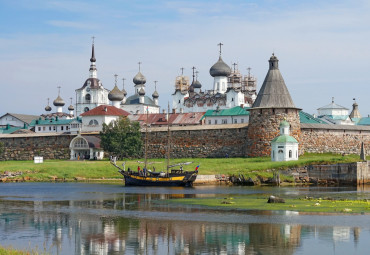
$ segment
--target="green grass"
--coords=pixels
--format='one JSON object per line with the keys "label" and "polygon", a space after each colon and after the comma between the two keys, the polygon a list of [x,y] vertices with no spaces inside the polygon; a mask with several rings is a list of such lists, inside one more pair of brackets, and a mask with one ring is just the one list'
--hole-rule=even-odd
{"label": "green grass", "polygon": [[50,253],[42,252],[37,251],[37,249],[27,250],[23,250],[15,249],[12,247],[5,247],[0,245],[0,254],[3,255],[46,255]]}
{"label": "green grass", "polygon": [[[359,161],[359,156],[355,155],[351,155],[343,156],[335,154],[306,154],[300,157],[298,161],[280,162],[271,162],[270,157],[250,158],[195,158],[175,159],[171,160],[171,164],[182,162],[193,161],[193,163],[183,168],[186,170],[193,170],[200,163],[199,174],[209,175],[216,174],[234,175],[242,174],[246,177],[256,178],[257,176],[268,177],[272,177],[272,172],[266,170],[271,169],[283,169],[308,165],[311,164],[329,164],[353,162]],[[57,178],[71,180],[75,178],[96,179],[121,179],[122,177],[112,165],[107,160],[101,161],[74,161],[52,160],[46,160],[41,164],[34,164],[33,161],[0,161],[0,173],[6,171],[14,172],[19,171],[23,172],[22,177],[29,177],[35,181],[48,181]],[[164,170],[166,165],[165,159],[149,159],[148,162],[159,162],[158,164],[148,165],[150,170],[154,165],[157,171]],[[126,170],[129,166],[132,170],[136,170],[139,164],[143,169],[143,164],[137,163],[137,160],[126,160]],[[288,180],[292,177],[283,177],[282,179]],[[117,164],[121,165],[123,161],[118,161]]]}
{"label": "green grass", "polygon": [[370,200],[335,200],[313,199],[293,199],[291,198],[285,199],[285,203],[267,203],[268,197],[267,195],[259,196],[248,196],[229,198],[208,198],[186,199],[174,199],[169,201],[172,203],[177,203],[189,205],[193,205],[210,208],[227,209],[257,210],[278,211],[290,211],[324,213],[370,213]]}

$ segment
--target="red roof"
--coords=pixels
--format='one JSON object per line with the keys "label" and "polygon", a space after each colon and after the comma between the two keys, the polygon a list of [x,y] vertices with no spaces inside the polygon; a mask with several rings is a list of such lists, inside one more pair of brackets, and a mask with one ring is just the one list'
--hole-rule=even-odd
{"label": "red roof", "polygon": [[[205,113],[206,112],[195,112],[193,113],[171,113],[167,116],[169,116],[169,124],[174,125],[200,125],[201,123],[201,119]],[[131,121],[138,121],[145,124],[148,117],[148,122],[152,125],[167,125],[168,123],[166,118],[167,114],[163,113],[160,113],[156,114],[148,114],[148,116],[145,114],[130,115],[130,117],[129,117]]]}
{"label": "red roof", "polygon": [[127,116],[131,114],[121,109],[117,108],[113,106],[106,105],[102,105],[88,111],[81,114],[81,116],[99,116],[103,115],[114,116]]}

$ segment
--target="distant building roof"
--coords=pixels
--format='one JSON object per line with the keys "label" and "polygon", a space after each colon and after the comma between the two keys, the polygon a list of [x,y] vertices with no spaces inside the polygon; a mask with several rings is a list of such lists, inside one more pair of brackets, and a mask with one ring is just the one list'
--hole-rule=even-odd
{"label": "distant building roof", "polygon": [[313,116],[305,112],[301,111],[299,112],[300,122],[300,123],[304,123],[319,124],[327,124],[326,122],[320,119],[316,118]]}
{"label": "distant building roof", "polygon": [[101,139],[99,137],[93,136],[82,136],[88,143],[89,147],[92,148],[101,148],[100,145]]}
{"label": "distant building roof", "polygon": [[101,105],[99,106],[94,108],[88,111],[81,114],[80,116],[100,116],[104,115],[113,116],[127,116],[131,114],[128,112],[113,106],[107,105]]}
{"label": "distant building roof", "polygon": [[[74,117],[72,113],[72,115],[68,113],[60,112],[53,112],[55,113],[42,114],[41,117],[46,118],[57,118],[55,117],[62,118],[60,117],[72,118]],[[37,119],[40,117],[38,116],[35,118],[33,119]]]}
{"label": "distant building roof", "polygon": [[37,126],[48,125],[67,125],[71,123],[72,122],[77,120],[77,121],[81,122],[81,120],[79,119],[63,119],[55,118],[51,118],[49,119],[41,119],[33,120],[30,125],[30,126],[34,126],[39,125]]}
{"label": "distant building roof", "polygon": [[[136,105],[141,104],[139,98],[139,97],[138,93],[127,98],[125,104],[123,105]],[[146,105],[158,107],[154,102],[154,101],[147,96],[144,96],[144,103],[141,105]]]}
{"label": "distant building roof", "polygon": [[333,100],[332,103],[329,104],[319,108],[316,110],[321,110],[334,109],[338,109],[349,110],[348,108],[341,106],[335,103],[334,102]]}
{"label": "distant building roof", "polygon": [[128,118],[132,121],[138,121],[141,123],[146,123],[146,122],[148,118],[148,123],[150,123],[150,125],[157,125],[155,126],[168,125],[168,124],[177,126],[184,125],[182,126],[189,125],[199,125],[201,124],[201,120],[204,114],[204,112],[196,112],[192,113],[172,113],[168,114],[169,121],[167,121],[167,113],[149,114],[142,114],[130,115]]}
{"label": "distant building roof", "polygon": [[234,107],[229,109],[215,110],[207,110],[203,118],[205,117],[216,116],[233,116],[248,115],[250,114],[249,111],[250,108],[243,108],[239,106]]}
{"label": "distant building roof", "polygon": [[37,119],[41,116],[35,115],[20,114],[12,113],[7,113],[0,117],[0,118],[4,117],[6,115],[10,115],[16,118],[21,121],[26,123],[29,124],[33,121],[31,120]]}
{"label": "distant building roof", "polygon": [[0,134],[11,134],[21,129],[24,129],[21,127],[14,127],[7,125],[9,126],[3,127],[1,127],[0,130]]}
{"label": "distant building roof", "polygon": [[362,118],[361,118],[357,124],[358,125],[369,125],[370,127],[370,117],[364,117]]}

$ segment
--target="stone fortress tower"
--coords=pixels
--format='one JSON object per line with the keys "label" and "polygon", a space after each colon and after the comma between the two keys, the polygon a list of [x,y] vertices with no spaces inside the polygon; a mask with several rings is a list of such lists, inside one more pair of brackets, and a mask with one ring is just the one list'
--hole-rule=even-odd
{"label": "stone fortress tower", "polygon": [[273,139],[279,135],[279,129],[280,123],[284,120],[290,123],[290,134],[299,142],[301,132],[299,114],[300,109],[295,106],[279,70],[278,63],[278,59],[273,53],[269,60],[269,69],[262,86],[250,111],[249,123],[247,136],[249,141],[247,149],[247,157],[271,156],[271,148],[270,144]]}

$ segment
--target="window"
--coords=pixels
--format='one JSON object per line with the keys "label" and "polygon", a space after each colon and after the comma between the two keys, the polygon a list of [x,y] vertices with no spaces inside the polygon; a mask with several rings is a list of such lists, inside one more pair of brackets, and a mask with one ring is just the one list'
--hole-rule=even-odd
{"label": "window", "polygon": [[47,128],[43,127],[43,131],[45,131],[45,129]]}
{"label": "window", "polygon": [[89,124],[90,125],[95,126],[99,124],[97,120],[94,119],[90,121]]}
{"label": "window", "polygon": [[74,143],[74,146],[72,147],[77,148],[88,148],[88,145],[86,141],[84,141],[86,140],[82,138],[78,138]]}
{"label": "window", "polygon": [[289,158],[292,158],[292,150],[289,150]]}
{"label": "window", "polygon": [[84,108],[84,112],[86,112],[90,110],[88,109],[90,108],[86,107]]}
{"label": "window", "polygon": [[38,131],[41,131],[41,127],[38,127]]}
{"label": "window", "polygon": [[88,102],[90,102],[91,98],[91,95],[90,94],[86,94],[85,96],[85,100]]}
{"label": "window", "polygon": [[61,131],[63,131],[63,128],[65,127],[61,126]]}
{"label": "window", "polygon": [[69,130],[69,128],[70,127],[66,126],[66,130]]}
{"label": "window", "polygon": [[180,99],[178,103],[181,103]]}
{"label": "window", "polygon": [[56,130],[56,126],[53,126],[53,130],[55,131]]}
{"label": "window", "polygon": [[226,90],[225,86],[225,82],[222,82],[222,89],[223,91]]}
{"label": "window", "polygon": [[223,119],[222,122],[222,124],[227,124],[227,119]]}
{"label": "window", "polygon": [[241,119],[241,123],[244,123],[244,119]]}
{"label": "window", "polygon": [[214,124],[217,124],[217,120],[215,120]]}
{"label": "window", "polygon": [[216,90],[219,90],[220,88],[220,83],[218,81],[217,84]]}
{"label": "window", "polygon": [[51,126],[49,126],[49,131],[51,131]]}
{"label": "window", "polygon": [[237,119],[234,119],[234,123],[237,124]]}
{"label": "window", "polygon": [[211,124],[211,120],[208,120],[208,124]]}

